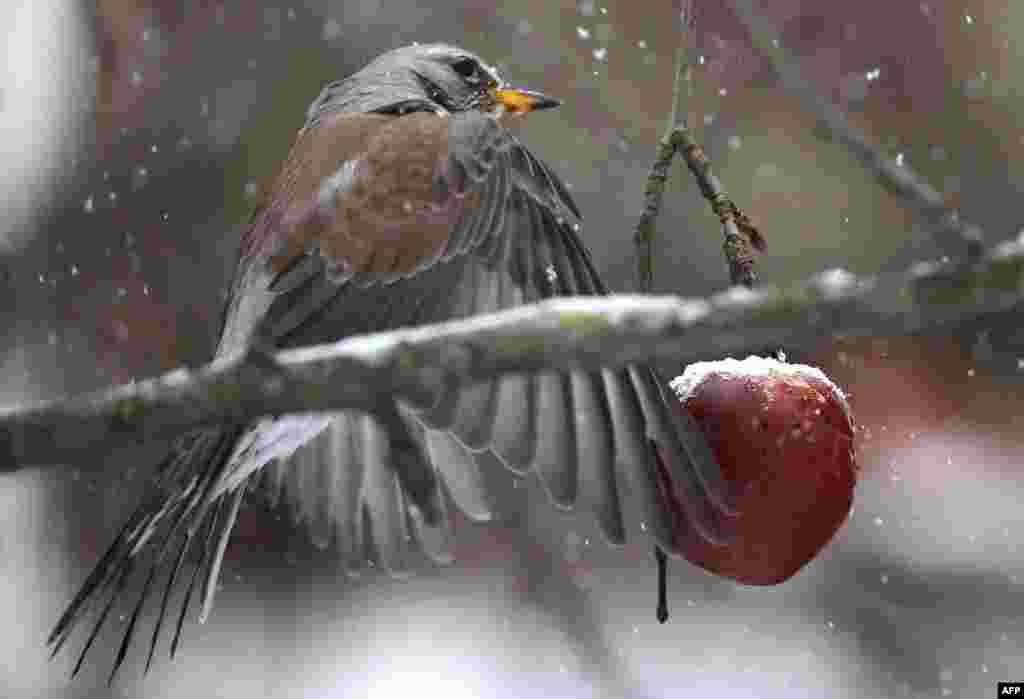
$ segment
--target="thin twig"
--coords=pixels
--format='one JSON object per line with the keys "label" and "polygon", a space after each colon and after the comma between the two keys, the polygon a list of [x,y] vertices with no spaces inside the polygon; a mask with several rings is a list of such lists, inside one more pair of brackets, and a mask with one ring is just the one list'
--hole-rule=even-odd
{"label": "thin twig", "polygon": [[748,217],[726,194],[719,179],[712,173],[711,165],[704,150],[692,137],[686,123],[686,106],[690,97],[690,68],[688,60],[688,30],[692,24],[692,4],[680,17],[680,37],[675,56],[672,92],[672,105],[665,133],[659,142],[655,158],[646,180],[644,192],[644,207],[636,228],[634,238],[637,248],[638,276],[638,289],[644,293],[649,293],[653,285],[654,242],[656,234],[656,222],[661,211],[666,182],[668,178],[673,157],[678,153],[682,155],[701,192],[722,224],[723,238],[723,250],[729,270],[731,283],[752,287],[757,278],[755,267],[756,253],[765,250],[765,238]]}
{"label": "thin twig", "polygon": [[656,220],[660,214],[666,182],[675,150],[671,138],[666,137],[659,142],[656,157],[646,180],[644,195],[644,207],[636,228],[634,238],[637,248],[638,274],[638,289],[644,293],[649,293],[653,286],[653,273],[654,241],[656,230]]}
{"label": "thin twig", "polygon": [[672,132],[679,123],[687,121],[688,106],[692,96],[691,78],[688,54],[690,47],[690,35],[695,25],[695,18],[693,8],[695,0],[682,0],[676,7],[676,15],[679,25],[679,38],[674,57],[674,68],[672,90],[672,103],[663,139],[670,141]]}
{"label": "thin twig", "polygon": [[756,282],[755,254],[766,249],[766,241],[761,233],[725,192],[718,177],[712,172],[711,165],[703,148],[693,140],[685,126],[674,130],[673,137],[675,147],[683,156],[688,168],[696,180],[702,194],[708,201],[723,227],[723,250],[730,272],[731,284],[741,284],[751,289]]}
{"label": "thin twig", "polygon": [[665,186],[676,150],[674,134],[680,122],[685,120],[686,103],[690,95],[688,69],[688,30],[692,15],[692,5],[685,7],[681,5],[676,8],[676,16],[679,22],[679,40],[675,51],[670,112],[664,133],[658,144],[655,158],[646,180],[644,191],[644,207],[635,230],[634,239],[637,247],[638,289],[641,293],[651,293],[653,286],[654,241],[656,234],[656,222],[662,208]]}
{"label": "thin twig", "polygon": [[0,411],[0,470],[82,460],[83,450],[92,447],[107,451],[126,443],[176,435],[193,428],[229,423],[247,423],[262,417],[292,413],[372,409],[382,393],[425,405],[450,382],[473,382],[507,373],[616,366],[657,359],[688,362],[759,350],[767,345],[812,346],[831,334],[909,333],[961,323],[1011,308],[1024,302],[1024,236],[991,250],[971,269],[951,263],[919,264],[904,274],[865,279],[840,271],[826,272],[801,285],[784,288],[732,289],[705,300],[688,300],[673,296],[630,295],[562,298],[488,315],[385,333],[353,337],[335,344],[280,352],[274,369],[253,363],[244,356],[226,358],[196,371],[183,370],[97,393]]}
{"label": "thin twig", "polygon": [[852,124],[844,113],[815,90],[811,83],[804,79],[797,63],[789,59],[770,23],[756,12],[751,0],[732,0],[733,5],[755,44],[767,57],[785,88],[797,95],[833,137],[841,144],[888,190],[898,197],[918,214],[945,253],[971,263],[983,254],[983,231],[976,225],[963,221],[956,210],[946,206],[942,195],[931,186],[907,164],[894,162],[868,141],[863,131]]}

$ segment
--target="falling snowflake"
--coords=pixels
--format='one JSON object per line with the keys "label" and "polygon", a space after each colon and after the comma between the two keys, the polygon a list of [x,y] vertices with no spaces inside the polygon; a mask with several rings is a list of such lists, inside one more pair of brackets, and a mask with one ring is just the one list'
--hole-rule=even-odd
{"label": "falling snowflake", "polygon": [[329,41],[336,39],[341,36],[342,30],[341,24],[335,18],[328,18],[324,24],[322,32],[322,40]]}
{"label": "falling snowflake", "polygon": [[148,181],[149,173],[148,169],[145,167],[138,167],[134,169],[132,177],[132,186],[133,190],[137,190],[143,188]]}

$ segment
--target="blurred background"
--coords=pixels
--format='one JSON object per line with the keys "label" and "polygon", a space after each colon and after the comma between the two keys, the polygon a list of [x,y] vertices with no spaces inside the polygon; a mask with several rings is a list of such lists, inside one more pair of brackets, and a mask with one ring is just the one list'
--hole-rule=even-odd
{"label": "blurred background", "polygon": [[[112,688],[104,682],[129,606],[101,638],[83,678],[67,680],[74,654],[47,662],[44,635],[132,507],[164,444],[83,456],[82,463],[1,477],[0,697],[451,697],[974,697],[994,695],[996,681],[1024,678],[1024,569],[1018,543],[1024,535],[1024,392],[1017,362],[992,362],[1024,346],[1018,314],[929,337],[822,338],[819,347],[765,347],[820,366],[851,394],[863,473],[852,517],[821,556],[790,581],[775,588],[743,588],[680,561],[670,567],[671,620],[662,627],[654,618],[655,569],[646,540],[608,549],[590,519],[554,512],[531,479],[501,487],[502,522],[459,528],[459,563],[400,583],[373,576],[350,581],[280,512],[255,497],[243,509],[211,621],[185,627],[183,654],[142,676],[143,652],[137,648]],[[454,0],[411,3],[404,0],[10,0],[0,5],[0,36],[7,55],[0,73],[0,202],[0,376],[5,404],[93,389],[208,360],[239,231],[255,195],[283,156],[321,84],[352,72],[378,53],[414,41],[449,41],[477,51],[513,80],[563,98],[563,108],[528,119],[521,136],[569,182],[587,221],[583,234],[613,289],[633,289],[632,229],[640,210],[643,181],[669,108],[675,21],[672,0]],[[1024,72],[1024,4],[1010,0],[771,1],[760,3],[809,77],[893,156],[901,155],[997,241],[1015,234],[1022,220],[1012,205],[1024,183],[1024,94],[1014,76]],[[725,3],[696,0],[694,92],[688,116],[730,194],[760,225],[770,244],[759,266],[767,283],[788,283],[834,265],[862,273],[898,269],[936,253],[926,233],[839,148],[819,140],[811,117],[782,92]],[[727,285],[717,223],[678,164],[668,188],[655,266],[656,290],[703,297]]]}

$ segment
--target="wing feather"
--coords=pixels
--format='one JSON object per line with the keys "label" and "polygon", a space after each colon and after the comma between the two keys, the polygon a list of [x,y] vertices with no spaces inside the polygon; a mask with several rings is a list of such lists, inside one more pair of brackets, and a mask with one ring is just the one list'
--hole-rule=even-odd
{"label": "wing feather", "polygon": [[[431,406],[419,406],[410,414],[422,424],[434,453],[430,457],[449,493],[459,492],[459,479],[478,489],[484,487],[468,461],[453,469],[438,469],[437,457],[444,452],[434,430],[449,431],[468,450],[492,449],[502,463],[520,474],[535,469],[554,503],[569,508],[579,499],[596,514],[608,541],[619,543],[626,537],[621,499],[625,483],[639,492],[645,518],[659,542],[671,549],[673,523],[658,488],[656,467],[647,440],[652,437],[670,456],[666,468],[681,483],[689,501],[682,504],[691,525],[707,539],[722,539],[721,513],[728,511],[728,499],[716,465],[696,427],[673,419],[650,367],[636,366],[617,370],[558,372],[517,375],[470,385],[450,384]],[[381,276],[376,290],[369,275],[361,286],[349,285],[327,301],[324,309],[312,315],[317,326],[349,327],[352,332],[365,332],[489,312],[553,296],[607,293],[577,235],[579,211],[561,180],[508,132],[483,114],[454,114],[449,117],[448,153],[439,190],[474,198],[474,203],[452,228],[445,252],[413,275],[397,280]],[[310,323],[290,331],[285,344],[303,344],[316,339]],[[460,509],[472,510],[481,506],[463,494],[454,499]],[[372,322],[356,308],[387,309]]]}

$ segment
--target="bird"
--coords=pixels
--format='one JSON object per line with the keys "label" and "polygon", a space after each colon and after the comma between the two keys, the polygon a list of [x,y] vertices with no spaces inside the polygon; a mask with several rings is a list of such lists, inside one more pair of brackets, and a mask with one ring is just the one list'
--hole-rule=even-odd
{"label": "bird", "polygon": [[[657,370],[640,363],[617,368],[511,374],[471,384],[450,381],[433,395],[409,399],[380,394],[370,411],[267,417],[250,424],[200,428],[179,438],[156,468],[137,506],[56,623],[47,641],[54,657],[86,617],[95,616],[72,673],[78,673],[114,605],[127,594],[136,570],[142,583],[110,673],[111,681],[124,662],[146,603],[158,604],[144,668],[149,669],[165,622],[175,619],[169,654],[173,659],[194,597],[200,622],[209,616],[226,547],[246,491],[263,486],[275,502],[285,496],[321,546],[331,546],[352,572],[370,566],[400,575],[417,555],[441,564],[451,561],[453,510],[476,522],[494,516],[484,468],[496,461],[516,474],[536,473],[554,506],[592,511],[609,544],[626,542],[624,498],[632,494],[655,545],[678,556],[665,481],[659,481],[655,450],[661,455],[689,529],[709,541],[721,541],[733,500],[701,431],[682,411],[672,410]],[[552,96],[507,84],[495,68],[473,53],[449,44],[415,44],[384,53],[350,76],[325,86],[312,103],[271,188],[261,197],[243,231],[215,357],[242,356],[274,366],[273,352],[370,333],[466,317],[563,296],[608,294],[581,236],[581,214],[562,179],[515,136],[515,120],[560,105]],[[179,609],[170,609],[174,591],[183,591]]]}

